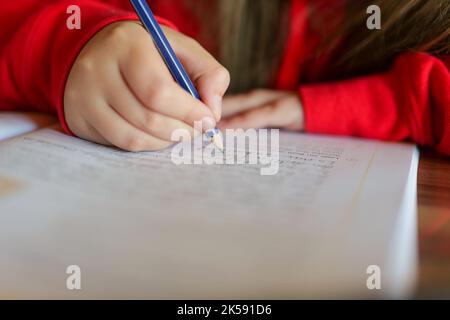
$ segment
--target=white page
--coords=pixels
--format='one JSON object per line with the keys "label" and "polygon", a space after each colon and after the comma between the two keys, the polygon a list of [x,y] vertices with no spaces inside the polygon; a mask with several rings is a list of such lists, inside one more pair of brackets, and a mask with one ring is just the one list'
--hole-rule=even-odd
{"label": "white page", "polygon": [[[393,274],[393,266],[409,272],[415,268],[414,261],[400,267],[388,249],[393,246],[393,236],[401,227],[398,223],[404,196],[413,165],[415,148],[410,145],[399,145],[359,140],[281,133],[279,174],[272,176],[261,176],[258,166],[250,165],[232,166],[184,165],[176,166],[170,160],[170,150],[153,153],[129,153],[85,142],[47,128],[0,144],[0,210],[3,222],[0,228],[0,279],[4,297],[86,297],[181,298],[260,298],[345,297],[356,293],[371,296],[366,287],[366,266],[378,263],[386,276]],[[79,265],[83,271],[85,288],[77,294],[65,289],[65,268],[73,263]],[[407,279],[394,288],[402,294],[410,284]],[[398,249],[414,252],[414,243],[407,243]],[[409,220],[415,220],[414,211],[405,212]],[[414,230],[405,230],[410,236]]]}
{"label": "white page", "polygon": [[36,129],[44,127],[56,122],[55,118],[51,116],[43,114],[28,112],[0,112],[0,141],[23,134],[31,132],[36,130]]}

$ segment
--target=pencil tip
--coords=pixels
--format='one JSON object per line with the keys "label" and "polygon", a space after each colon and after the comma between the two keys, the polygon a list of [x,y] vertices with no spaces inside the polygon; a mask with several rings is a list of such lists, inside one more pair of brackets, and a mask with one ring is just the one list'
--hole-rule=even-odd
{"label": "pencil tip", "polygon": [[220,150],[223,151],[224,149],[223,139],[221,134],[220,133],[215,135],[214,136],[212,139],[213,144]]}

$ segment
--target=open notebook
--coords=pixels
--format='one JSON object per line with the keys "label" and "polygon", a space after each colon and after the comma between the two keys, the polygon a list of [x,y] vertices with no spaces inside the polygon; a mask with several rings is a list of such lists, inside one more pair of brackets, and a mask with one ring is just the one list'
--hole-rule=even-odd
{"label": "open notebook", "polygon": [[[280,167],[277,175],[261,176],[255,165],[175,165],[170,159],[170,150],[151,153],[127,153],[66,136],[54,126],[40,129],[0,141],[0,298],[337,298],[408,297],[413,291],[416,273],[416,184],[418,153],[415,146],[354,139],[280,133]],[[66,290],[66,267],[77,264],[81,269],[81,290]],[[381,289],[368,290],[366,269],[374,264],[381,269]],[[5,122],[24,121],[24,117],[8,115]],[[7,131],[1,127],[5,121],[0,114],[0,132]]]}

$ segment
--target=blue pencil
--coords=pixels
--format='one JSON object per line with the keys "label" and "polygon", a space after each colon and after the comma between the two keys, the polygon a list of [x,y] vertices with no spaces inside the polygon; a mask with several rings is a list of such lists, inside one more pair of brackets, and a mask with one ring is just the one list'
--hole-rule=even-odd
{"label": "blue pencil", "polygon": [[[155,44],[165,63],[176,82],[196,99],[200,100],[200,97],[195,87],[183,66],[177,57],[171,46],[154,16],[153,13],[145,0],[130,0],[135,10],[141,21],[151,36]],[[206,136],[220,149],[223,150],[223,142],[218,129],[214,129],[206,132]]]}

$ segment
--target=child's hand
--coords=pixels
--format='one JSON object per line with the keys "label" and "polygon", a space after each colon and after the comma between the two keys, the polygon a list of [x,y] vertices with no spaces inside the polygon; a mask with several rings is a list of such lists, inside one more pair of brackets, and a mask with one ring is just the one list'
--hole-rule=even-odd
{"label": "child's hand", "polygon": [[304,129],[304,119],[303,110],[299,95],[293,92],[270,90],[259,90],[255,90],[249,93],[225,97],[223,103],[223,115],[225,119],[217,126],[222,129],[228,128],[232,129],[243,128],[241,129],[256,128],[279,128],[299,131]]}
{"label": "child's hand", "polygon": [[185,128],[191,137],[199,133],[194,131],[194,121],[203,121],[203,130],[214,128],[221,115],[222,98],[229,86],[229,73],[209,54],[193,40],[168,28],[163,28],[167,37],[195,85],[204,103],[195,99],[180,87],[173,79],[152,41],[151,37],[140,24],[133,22],[118,22],[107,27],[94,36],[81,52],[72,68],[66,86],[64,98],[65,117],[70,129],[79,137],[106,145],[113,145],[125,150],[132,151],[156,150],[165,148],[172,144],[171,137],[173,130]]}

